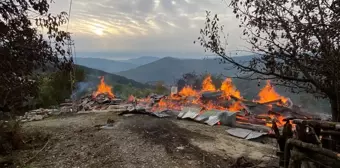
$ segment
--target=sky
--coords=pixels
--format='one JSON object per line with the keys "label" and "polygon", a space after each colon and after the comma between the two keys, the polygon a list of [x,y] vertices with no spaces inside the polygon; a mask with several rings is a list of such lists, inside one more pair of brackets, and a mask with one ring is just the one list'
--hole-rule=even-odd
{"label": "sky", "polygon": [[[239,22],[226,3],[221,0],[73,0],[69,29],[75,42],[76,56],[105,57],[112,59],[125,59],[143,56],[151,56],[164,57],[168,56],[184,58],[192,58],[213,55],[210,53],[205,53],[202,47],[198,44],[192,43],[200,36],[199,29],[204,27],[205,17],[205,11],[207,10],[219,15],[221,22],[225,27],[224,31],[228,36],[228,44],[227,49],[230,51],[244,49],[245,43],[241,38],[241,30],[238,26]],[[58,0],[50,7],[51,13],[56,13],[69,10],[69,0]]]}

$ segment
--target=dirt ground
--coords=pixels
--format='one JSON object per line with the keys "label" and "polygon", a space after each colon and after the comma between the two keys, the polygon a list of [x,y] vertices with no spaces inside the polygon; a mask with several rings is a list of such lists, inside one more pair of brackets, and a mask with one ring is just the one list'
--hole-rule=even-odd
{"label": "dirt ground", "polygon": [[[17,162],[27,168],[43,167],[50,168],[114,168],[118,168],[122,167],[127,168],[185,168],[198,167],[207,168],[214,167],[218,168],[227,167],[278,167],[278,162],[274,155],[276,151],[275,143],[267,139],[263,139],[258,142],[243,140],[230,136],[226,132],[227,127],[221,126],[215,126],[213,127],[191,121],[172,119],[161,119],[144,115],[120,116],[110,113],[98,113],[94,114],[86,114],[46,119],[41,121],[26,123],[23,126],[23,130],[26,134],[39,135],[40,138],[31,141],[40,141],[39,144],[25,150],[21,150],[14,152],[13,156]],[[108,118],[115,121],[112,129],[100,129],[96,126],[107,122]]]}

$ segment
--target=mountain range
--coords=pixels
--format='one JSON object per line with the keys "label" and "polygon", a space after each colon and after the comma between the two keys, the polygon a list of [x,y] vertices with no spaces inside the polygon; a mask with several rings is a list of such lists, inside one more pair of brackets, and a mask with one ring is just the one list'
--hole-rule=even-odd
{"label": "mountain range", "polygon": [[132,59],[119,61],[115,60],[106,59],[100,58],[80,57],[76,58],[75,62],[76,64],[100,70],[110,73],[116,73],[122,71],[124,71],[135,68],[139,66],[153,62],[159,59],[158,57],[154,57],[147,56],[143,57],[135,58]]}
{"label": "mountain range", "polygon": [[130,85],[130,84],[134,87],[142,89],[147,88],[151,87],[150,86],[127,78],[119,75],[113,74],[100,70],[80,65],[77,65],[76,68],[83,70],[86,75],[86,81],[91,82],[95,82],[95,84],[96,86],[99,82],[99,78],[100,76],[104,76],[105,80],[108,84],[117,84]]}
{"label": "mountain range", "polygon": [[146,56],[142,56],[142,57],[127,59],[129,60],[122,60],[121,62],[129,63],[132,64],[140,66],[143,65],[156,61],[160,59],[159,57]]}
{"label": "mountain range", "polygon": [[[168,84],[171,84],[185,73],[192,72],[199,74],[207,72],[214,74],[233,75],[238,72],[229,65],[221,63],[220,59],[182,59],[170,57],[161,58],[153,57],[139,57],[141,58],[132,59],[124,61],[117,61],[109,60],[98,58],[78,58],[76,63],[81,65],[111,73],[114,73],[136,81],[144,83],[156,81],[163,81]],[[241,56],[236,58],[239,61],[246,61],[253,57],[251,56]]]}

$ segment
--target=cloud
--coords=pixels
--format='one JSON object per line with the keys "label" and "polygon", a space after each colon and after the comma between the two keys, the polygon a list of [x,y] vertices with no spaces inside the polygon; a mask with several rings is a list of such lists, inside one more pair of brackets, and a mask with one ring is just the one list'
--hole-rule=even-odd
{"label": "cloud", "polygon": [[[203,48],[193,42],[199,35],[199,31],[204,25],[206,10],[219,14],[222,21],[225,26],[225,30],[229,35],[229,49],[237,49],[245,43],[240,39],[241,31],[238,27],[238,22],[232,12],[222,0],[205,0],[203,1],[193,0],[102,0],[98,1],[88,0],[73,0],[70,25],[68,30],[73,33],[73,38],[75,41],[77,51],[82,52],[100,51],[121,53],[126,52],[144,55],[143,53],[171,53],[176,55],[176,53],[203,53]],[[69,0],[60,0],[51,5],[51,9],[54,13],[62,11],[68,11]],[[169,56],[167,55],[158,55],[161,56]]]}

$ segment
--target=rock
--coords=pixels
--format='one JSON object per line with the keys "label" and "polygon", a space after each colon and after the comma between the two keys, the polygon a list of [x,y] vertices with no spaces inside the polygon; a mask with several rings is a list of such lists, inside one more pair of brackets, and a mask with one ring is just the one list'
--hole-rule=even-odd
{"label": "rock", "polygon": [[115,121],[114,120],[109,118],[107,121],[107,124],[112,125]]}
{"label": "rock", "polygon": [[129,117],[135,115],[133,114],[125,114],[122,116],[127,117]]}
{"label": "rock", "polygon": [[74,104],[71,102],[67,103],[61,103],[60,106],[72,106]]}
{"label": "rock", "polygon": [[43,115],[43,119],[47,118],[48,117],[50,116],[46,113],[46,114]]}
{"label": "rock", "polygon": [[68,113],[73,111],[72,108],[73,107],[63,106],[65,107],[61,107],[60,110],[61,113]]}
{"label": "rock", "polygon": [[45,117],[42,115],[36,115],[32,116],[29,120],[30,121],[39,121],[43,119]]}
{"label": "rock", "polygon": [[178,150],[184,150],[184,147],[183,146],[179,146],[175,148]]}
{"label": "rock", "polygon": [[59,115],[60,113],[61,112],[57,109],[52,109],[54,110],[48,111],[48,115]]}
{"label": "rock", "polygon": [[127,104],[122,104],[124,105],[111,105],[107,107],[108,110],[117,109],[129,109],[127,108],[131,105]]}
{"label": "rock", "polygon": [[109,130],[114,129],[113,125],[103,125],[105,126],[101,126],[100,129],[105,129]]}

